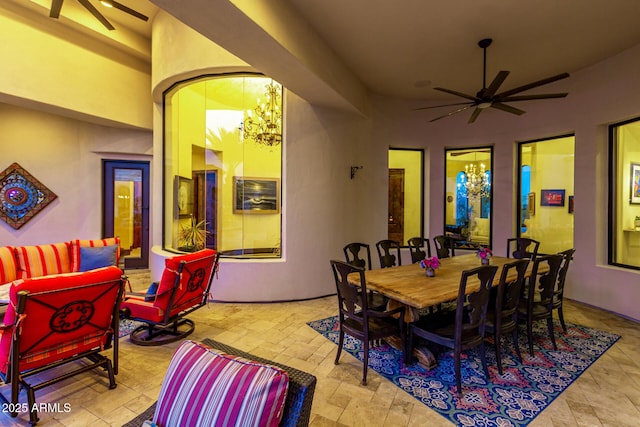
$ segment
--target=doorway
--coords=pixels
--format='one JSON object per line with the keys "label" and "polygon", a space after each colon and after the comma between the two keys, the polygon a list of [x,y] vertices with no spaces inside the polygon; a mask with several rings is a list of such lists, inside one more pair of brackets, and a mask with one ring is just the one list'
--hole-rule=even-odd
{"label": "doorway", "polygon": [[388,199],[389,203],[388,210],[388,239],[396,241],[402,245],[404,241],[404,204],[405,170],[392,168],[393,169],[389,169],[389,195]]}
{"label": "doorway", "polygon": [[121,252],[121,260],[124,264],[124,269],[148,269],[149,245],[149,193],[150,162],[103,160],[103,238],[115,236],[120,238]]}

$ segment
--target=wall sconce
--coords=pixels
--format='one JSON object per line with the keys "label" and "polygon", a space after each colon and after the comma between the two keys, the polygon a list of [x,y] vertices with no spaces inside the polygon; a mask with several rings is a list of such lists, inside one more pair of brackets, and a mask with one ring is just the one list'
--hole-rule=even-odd
{"label": "wall sconce", "polygon": [[364,166],[351,166],[350,171],[350,175],[351,179],[354,179],[357,171],[364,168],[362,167]]}

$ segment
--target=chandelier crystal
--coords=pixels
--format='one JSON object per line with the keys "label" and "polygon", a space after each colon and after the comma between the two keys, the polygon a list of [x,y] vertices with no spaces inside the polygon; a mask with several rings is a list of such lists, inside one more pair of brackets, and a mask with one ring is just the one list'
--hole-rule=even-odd
{"label": "chandelier crystal", "polygon": [[270,147],[278,146],[282,141],[282,122],[281,93],[282,89],[281,85],[272,80],[271,83],[266,85],[265,90],[266,102],[262,102],[258,98],[257,105],[253,111],[249,110],[243,128],[244,134],[244,138],[252,140],[256,143]]}
{"label": "chandelier crystal", "polygon": [[489,173],[484,164],[480,164],[479,168],[475,163],[465,165],[465,172],[463,185],[466,191],[467,197],[473,198],[476,197],[490,197],[491,187]]}

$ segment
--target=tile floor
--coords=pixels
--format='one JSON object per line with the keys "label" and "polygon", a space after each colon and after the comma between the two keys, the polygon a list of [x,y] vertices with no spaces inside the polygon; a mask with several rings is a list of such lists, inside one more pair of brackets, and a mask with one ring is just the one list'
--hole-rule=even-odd
{"label": "tile floor", "polygon": [[[335,297],[326,297],[309,301],[271,304],[230,304],[212,303],[189,316],[196,321],[196,330],[189,338],[195,340],[211,337],[248,352],[283,363],[314,374],[318,379],[312,410],[311,426],[446,426],[452,424],[369,369],[367,387],[360,385],[362,364],[344,351],[339,366],[334,365],[336,346],[309,328],[305,322],[337,314]],[[534,426],[640,426],[640,324],[583,304],[566,301],[565,316],[569,322],[598,328],[619,334],[623,337],[529,425]],[[36,392],[37,402],[50,404],[50,411],[41,412],[39,426],[120,426],[148,407],[157,397],[168,362],[178,343],[157,347],[138,347],[121,338],[120,372],[117,377],[118,387],[109,391],[103,374],[86,373]],[[23,414],[14,420],[6,414],[0,414],[0,426],[28,426],[28,414]],[[148,277],[133,273],[131,278],[144,282]],[[9,388],[3,385],[0,389],[5,395]],[[71,410],[56,410],[56,406],[64,409],[65,403]]]}

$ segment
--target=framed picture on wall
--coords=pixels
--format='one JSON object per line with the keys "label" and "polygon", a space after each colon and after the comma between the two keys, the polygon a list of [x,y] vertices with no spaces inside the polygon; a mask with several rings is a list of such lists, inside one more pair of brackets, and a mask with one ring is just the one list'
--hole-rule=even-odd
{"label": "framed picture on wall", "polygon": [[640,164],[631,163],[631,173],[630,178],[631,176],[630,189],[630,204],[640,204]]}
{"label": "framed picture on wall", "polygon": [[187,178],[180,176],[176,176],[174,183],[174,203],[176,215],[177,218],[187,218],[193,215],[194,196],[193,191],[193,183],[192,179]]}
{"label": "framed picture on wall", "polygon": [[279,213],[280,199],[280,179],[234,177],[234,198],[233,213],[239,213],[262,214],[275,214]]}
{"label": "framed picture on wall", "polygon": [[565,190],[561,189],[542,189],[541,192],[541,206],[545,206],[562,207],[565,205]]}
{"label": "framed picture on wall", "polygon": [[535,192],[530,192],[528,195],[528,202],[527,206],[528,214],[530,215],[534,215],[535,213]]}
{"label": "framed picture on wall", "polygon": [[568,213],[574,213],[574,196],[572,195],[568,197]]}

